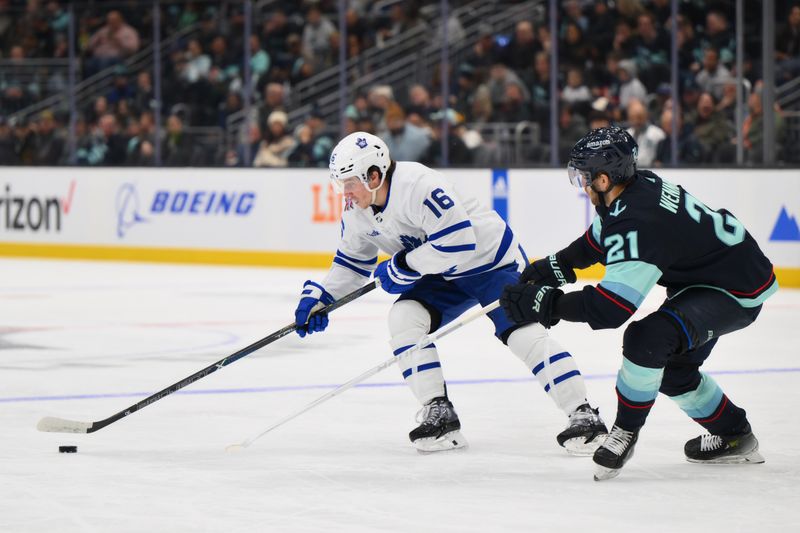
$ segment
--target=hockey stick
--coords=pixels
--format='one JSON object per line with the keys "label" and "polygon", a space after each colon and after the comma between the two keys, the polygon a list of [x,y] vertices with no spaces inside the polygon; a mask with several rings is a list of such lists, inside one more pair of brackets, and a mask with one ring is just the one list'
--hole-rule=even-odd
{"label": "hockey stick", "polygon": [[[86,422],[70,420],[56,417],[44,417],[37,423],[37,430],[45,432],[76,433],[92,433],[109,425],[195,382],[291,333],[297,329],[296,323],[292,323],[279,330],[177,382],[164,389],[105,419],[93,422]],[[323,308],[319,312],[331,312],[371,291],[378,286],[378,281],[372,281]]]}
{"label": "hockey stick", "polygon": [[494,303],[471,312],[462,318],[427,336],[415,345],[398,356],[394,356],[323,395],[295,412],[281,419],[257,434],[239,443],[227,446],[225,450],[231,452],[243,450],[248,447],[254,442],[268,433],[324,402],[342,393],[392,365],[409,354],[422,348],[445,336],[466,324],[500,307],[499,300]]}

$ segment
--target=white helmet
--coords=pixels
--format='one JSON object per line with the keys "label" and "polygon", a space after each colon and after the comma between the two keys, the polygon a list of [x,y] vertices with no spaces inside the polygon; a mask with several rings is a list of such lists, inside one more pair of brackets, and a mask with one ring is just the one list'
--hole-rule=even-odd
{"label": "white helmet", "polygon": [[[352,177],[358,177],[368,191],[375,192],[383,183],[391,163],[388,147],[383,140],[376,136],[366,132],[354,132],[342,139],[336,146],[332,152],[329,165],[331,179],[341,191],[341,183],[346,179]],[[381,172],[381,183],[372,190],[369,186],[369,169],[375,165]]]}

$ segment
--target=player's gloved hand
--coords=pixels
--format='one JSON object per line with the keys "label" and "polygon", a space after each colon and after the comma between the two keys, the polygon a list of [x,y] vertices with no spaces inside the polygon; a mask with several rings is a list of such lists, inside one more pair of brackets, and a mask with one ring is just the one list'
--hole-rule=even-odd
{"label": "player's gloved hand", "polygon": [[413,270],[409,267],[406,261],[406,252],[402,251],[395,254],[389,259],[379,264],[374,273],[374,277],[380,281],[380,286],[387,292],[391,294],[400,294],[409,290],[413,287],[414,283],[422,277],[420,273]]}
{"label": "player's gloved hand", "polygon": [[577,280],[574,270],[564,263],[557,253],[535,261],[527,266],[521,274],[519,283],[531,283],[539,285],[547,285],[553,287],[559,287],[569,283],[573,283]]}
{"label": "player's gloved hand", "polygon": [[553,320],[552,315],[554,304],[557,298],[564,294],[562,290],[545,285],[518,284],[505,286],[499,301],[509,319],[517,324],[524,323],[538,322],[548,328],[558,323],[559,319]]}
{"label": "player's gloved hand", "polygon": [[308,334],[319,331],[323,331],[327,326],[329,321],[326,313],[312,313],[334,302],[333,296],[329,293],[320,285],[312,281],[308,280],[304,284],[300,300],[295,312],[295,323],[297,327],[296,332],[300,337],[304,337]]}

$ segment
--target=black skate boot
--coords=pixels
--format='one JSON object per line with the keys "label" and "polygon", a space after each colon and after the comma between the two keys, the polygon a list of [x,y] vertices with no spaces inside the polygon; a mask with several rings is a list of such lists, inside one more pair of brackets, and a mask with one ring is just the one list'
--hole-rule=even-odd
{"label": "black skate boot", "polygon": [[702,435],[686,442],[684,449],[687,461],[694,463],[719,464],[732,464],[751,463],[758,464],[766,462],[763,457],[758,451],[759,444],[748,423],[743,433],[732,435]]}
{"label": "black skate boot", "polygon": [[417,421],[422,423],[409,433],[409,437],[413,446],[422,453],[440,451],[464,447],[468,444],[460,433],[460,422],[452,404],[446,397],[439,397],[431,400],[421,409],[417,416]]}
{"label": "black skate boot", "polygon": [[580,406],[569,415],[569,422],[567,428],[557,435],[558,444],[566,449],[569,454],[579,456],[591,456],[601,444],[608,433],[606,426],[599,416],[599,409],[592,409],[588,403]]}
{"label": "black skate boot", "polygon": [[596,464],[594,480],[599,481],[610,479],[616,477],[623,466],[633,455],[635,445],[638,439],[639,430],[633,431],[627,431],[615,425],[614,425],[610,433],[603,444],[596,450],[593,456],[593,460]]}

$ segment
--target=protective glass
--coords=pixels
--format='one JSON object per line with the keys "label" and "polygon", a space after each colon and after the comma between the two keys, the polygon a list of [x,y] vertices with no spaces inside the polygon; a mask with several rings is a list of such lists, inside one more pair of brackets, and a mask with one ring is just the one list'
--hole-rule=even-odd
{"label": "protective glass", "polygon": [[571,164],[567,165],[568,176],[571,184],[575,186],[582,189],[591,184],[591,174],[589,171],[581,170],[575,167]]}

